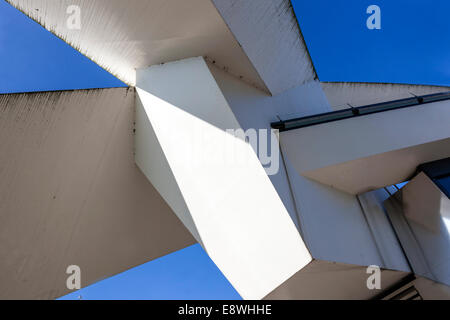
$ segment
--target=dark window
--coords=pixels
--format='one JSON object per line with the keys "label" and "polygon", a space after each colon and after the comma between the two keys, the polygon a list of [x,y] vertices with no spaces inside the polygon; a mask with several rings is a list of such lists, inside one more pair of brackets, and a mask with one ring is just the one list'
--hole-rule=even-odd
{"label": "dark window", "polygon": [[435,179],[436,184],[440,187],[443,192],[448,196],[450,195],[450,175],[449,175]]}

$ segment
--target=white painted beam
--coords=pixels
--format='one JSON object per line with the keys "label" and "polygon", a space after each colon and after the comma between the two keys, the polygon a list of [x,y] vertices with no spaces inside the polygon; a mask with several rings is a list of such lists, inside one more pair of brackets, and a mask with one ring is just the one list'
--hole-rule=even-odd
{"label": "white painted beam", "polygon": [[282,285],[265,297],[268,300],[367,300],[373,298],[378,294],[395,284],[407,275],[407,272],[396,271],[383,269],[380,270],[381,288],[370,290],[367,286],[367,279],[371,275],[367,273],[367,267],[326,261],[314,260]]}
{"label": "white painted beam", "polygon": [[206,64],[202,58],[193,58],[139,70],[137,81],[138,90],[136,140],[136,162],[175,212],[191,231],[229,281],[245,299],[261,299],[312,260],[293,222],[250,144],[224,131],[241,128]]}
{"label": "white painted beam", "polygon": [[66,269],[69,265],[78,265],[81,269],[81,287],[85,286],[195,243],[193,238],[155,189],[135,165],[133,153],[134,146],[133,127],[135,104],[135,90],[127,88],[100,89],[0,95],[0,299],[54,299],[70,292],[66,285],[67,278]]}
{"label": "white painted beam", "polygon": [[273,95],[314,80],[317,78],[310,56],[302,35],[295,15],[290,0],[212,0],[235,37],[240,44],[269,90]]}
{"label": "white painted beam", "polygon": [[[186,1],[168,0],[6,0],[20,10],[104,68],[128,84],[135,85],[135,70],[153,65],[195,56],[203,56],[228,72],[257,87],[274,95],[317,78],[311,60],[289,0],[192,0]],[[77,6],[80,10],[80,29],[71,29],[67,24],[73,16],[74,11],[67,12],[69,6]]]}
{"label": "white painted beam", "polygon": [[[187,1],[173,0],[7,0],[7,1],[102,67],[130,85],[135,85],[135,70],[157,64],[195,56],[204,56],[229,72],[258,87],[267,90],[258,73],[210,0],[191,0]],[[67,22],[73,17],[74,11],[67,12],[69,6],[77,6],[80,10],[81,29],[69,29]]]}

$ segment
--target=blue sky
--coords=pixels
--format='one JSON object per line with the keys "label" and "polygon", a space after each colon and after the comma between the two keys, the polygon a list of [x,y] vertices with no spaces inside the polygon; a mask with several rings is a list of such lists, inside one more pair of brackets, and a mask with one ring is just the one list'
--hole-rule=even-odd
{"label": "blue sky", "polygon": [[[427,1],[423,0],[390,0],[376,1],[352,0],[314,1],[294,0],[293,5],[300,18],[299,22],[320,79],[326,81],[387,82],[450,85],[450,23],[446,20],[450,9],[450,1],[442,0]],[[13,8],[0,0],[0,93],[125,86],[124,84]],[[69,295],[64,299],[76,299],[80,296],[84,299],[239,299],[239,296],[198,244],[105,280]],[[366,25],[366,9],[371,3],[381,7],[382,30],[367,30]]]}
{"label": "blue sky", "polygon": [[70,294],[62,298],[69,300],[82,298],[83,299],[121,299],[125,300],[132,299],[153,299],[158,300],[165,299],[170,300],[174,299],[181,300],[189,299],[193,300],[200,299],[204,300],[241,299],[238,294],[199,245],[194,245],[122,273]]}
{"label": "blue sky", "polygon": [[[320,80],[325,81],[380,82],[450,85],[450,24],[449,19],[450,1],[446,0],[326,0],[292,0],[302,31]],[[381,30],[369,30],[366,26],[366,21],[369,16],[366,12],[368,5],[378,5],[381,10]]]}

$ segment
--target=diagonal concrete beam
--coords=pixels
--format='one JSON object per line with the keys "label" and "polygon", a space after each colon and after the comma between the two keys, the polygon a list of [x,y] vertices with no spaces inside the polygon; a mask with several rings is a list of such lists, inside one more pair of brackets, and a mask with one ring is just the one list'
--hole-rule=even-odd
{"label": "diagonal concrete beam", "polygon": [[[313,80],[317,77],[289,0],[191,0],[187,1],[167,0],[6,0],[12,5],[120,79],[130,85],[135,85],[135,70],[153,65],[196,56],[204,56],[209,61],[246,82],[273,95]],[[79,26],[72,24],[74,16],[79,13]]]}
{"label": "diagonal concrete beam", "polygon": [[54,299],[70,292],[66,285],[67,277],[66,270],[69,265],[78,265],[81,270],[81,287],[85,286],[195,243],[193,238],[155,189],[135,165],[133,127],[135,104],[135,90],[130,88],[100,89],[0,95],[0,299]]}
{"label": "diagonal concrete beam", "polygon": [[231,134],[227,130],[241,128],[204,60],[199,57],[152,67],[138,71],[137,84],[136,157],[137,164],[182,221],[202,245],[215,263],[244,299],[260,299],[266,295],[311,261],[311,257],[295,225],[250,144]]}
{"label": "diagonal concrete beam", "polygon": [[[240,77],[245,81],[265,91],[268,90],[258,73],[210,0],[191,0],[187,1],[169,0],[6,0],[11,4],[102,67],[129,85],[134,86],[136,77],[135,70],[153,65],[195,56],[203,56],[234,75]],[[71,22],[77,12],[79,13],[80,28],[74,28]],[[68,9],[74,6],[79,9],[72,11]]]}
{"label": "diagonal concrete beam", "polygon": [[212,0],[230,29],[256,69],[273,96],[287,90],[318,78],[302,34],[290,0]]}

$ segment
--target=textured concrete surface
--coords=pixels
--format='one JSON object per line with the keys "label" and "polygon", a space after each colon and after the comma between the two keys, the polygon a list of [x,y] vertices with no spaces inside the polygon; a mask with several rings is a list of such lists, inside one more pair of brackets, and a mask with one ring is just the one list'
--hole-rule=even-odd
{"label": "textured concrete surface", "polygon": [[66,286],[66,269],[68,265],[78,265],[81,269],[81,285],[85,286],[196,242],[135,164],[133,152],[133,133],[135,90],[127,88],[106,89],[0,95],[0,299],[52,299],[68,293]]}

